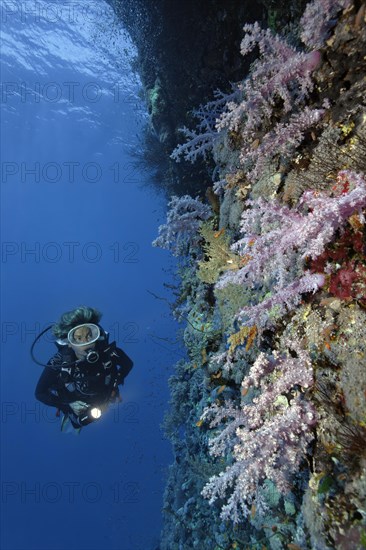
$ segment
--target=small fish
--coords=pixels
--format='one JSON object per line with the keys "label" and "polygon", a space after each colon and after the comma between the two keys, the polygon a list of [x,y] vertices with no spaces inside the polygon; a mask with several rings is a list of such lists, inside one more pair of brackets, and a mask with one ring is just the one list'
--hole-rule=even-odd
{"label": "small fish", "polygon": [[224,235],[225,229],[226,228],[222,228],[222,229],[215,233],[214,234],[214,238],[219,238],[223,233]]}
{"label": "small fish", "polygon": [[217,392],[217,396],[218,395],[224,391],[226,387],[226,385],[221,385],[223,386],[220,386]]}
{"label": "small fish", "polygon": [[201,427],[203,423],[203,419],[200,419],[196,424],[197,427]]}

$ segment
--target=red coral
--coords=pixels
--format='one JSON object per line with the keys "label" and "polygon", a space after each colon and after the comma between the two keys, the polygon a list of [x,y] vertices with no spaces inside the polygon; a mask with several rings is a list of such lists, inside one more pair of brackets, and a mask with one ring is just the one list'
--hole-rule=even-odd
{"label": "red coral", "polygon": [[353,271],[353,267],[351,263],[351,266],[341,269],[334,275],[331,276],[329,291],[331,294],[342,299],[352,298],[352,288],[353,284],[358,278],[358,274]]}
{"label": "red coral", "polygon": [[[330,278],[329,289],[329,293],[343,300],[352,299],[357,299],[361,305],[366,304],[366,285],[365,246],[362,222],[351,223],[337,240],[327,247],[321,256],[315,259],[310,264],[310,269],[312,273],[324,273],[327,265],[333,273]],[[348,184],[347,180],[344,185]]]}
{"label": "red coral", "polygon": [[347,266],[342,268],[335,274],[331,276],[329,291],[332,294],[342,299],[358,299],[362,304],[366,299],[366,270],[365,266],[361,264],[357,264],[353,261]]}
{"label": "red coral", "polygon": [[363,233],[360,231],[359,231],[355,233],[353,242],[353,246],[354,250],[362,254],[366,253],[365,252],[365,242]]}

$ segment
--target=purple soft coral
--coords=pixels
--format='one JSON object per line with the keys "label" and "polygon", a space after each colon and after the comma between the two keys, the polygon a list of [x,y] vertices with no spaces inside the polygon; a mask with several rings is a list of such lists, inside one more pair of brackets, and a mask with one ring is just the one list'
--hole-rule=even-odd
{"label": "purple soft coral", "polygon": [[298,303],[300,294],[304,292],[315,292],[324,282],[323,275],[304,273],[305,263],[309,258],[314,259],[321,255],[327,245],[334,237],[337,230],[342,227],[350,216],[366,206],[366,184],[364,176],[350,171],[341,171],[335,186],[336,196],[329,196],[323,193],[309,191],[304,194],[297,208],[292,209],[275,201],[248,201],[251,207],[243,213],[241,227],[243,238],[233,245],[233,249],[242,255],[246,262],[240,270],[225,273],[217,282],[217,288],[222,288],[231,283],[252,287],[259,284],[272,286],[272,295],[259,304],[244,308],[238,314],[242,319],[245,314],[248,318],[245,324],[258,324],[262,327],[271,321],[269,314],[274,305],[278,305],[277,315],[281,316],[286,310],[291,310]]}
{"label": "purple soft coral", "polygon": [[310,48],[319,48],[323,46],[325,41],[329,37],[331,29],[335,26],[337,13],[351,4],[351,0],[315,0],[308,4],[300,21],[301,33],[301,40]]}
{"label": "purple soft coral", "polygon": [[[243,392],[246,393],[249,387],[254,386],[260,391],[259,395],[240,409],[235,409],[230,403],[222,407],[214,405],[203,412],[202,419],[211,419],[210,427],[215,427],[225,419],[232,418],[220,434],[214,436],[210,441],[210,453],[215,456],[221,456],[231,448],[234,459],[234,463],[218,476],[213,476],[201,492],[212,504],[218,497],[226,499],[227,503],[223,506],[221,515],[223,519],[231,519],[236,523],[249,515],[252,502],[265,508],[265,503],[260,502],[260,488],[266,479],[271,479],[277,486],[279,490],[285,493],[289,489],[291,476],[299,467],[313,438],[312,429],[316,421],[315,409],[304,397],[302,391],[313,385],[313,373],[310,358],[297,342],[287,341],[283,344],[290,350],[287,355],[276,354],[269,356],[261,353],[252,367],[248,377],[242,382]],[[226,494],[231,488],[231,495]]]}
{"label": "purple soft coral", "polygon": [[189,247],[197,245],[201,237],[199,231],[203,221],[207,220],[212,214],[210,207],[202,203],[198,198],[195,199],[187,195],[181,197],[173,196],[168,204],[169,208],[167,219],[167,223],[159,227],[159,237],[153,241],[153,246],[155,246],[170,250],[174,256],[179,256],[188,254]]}

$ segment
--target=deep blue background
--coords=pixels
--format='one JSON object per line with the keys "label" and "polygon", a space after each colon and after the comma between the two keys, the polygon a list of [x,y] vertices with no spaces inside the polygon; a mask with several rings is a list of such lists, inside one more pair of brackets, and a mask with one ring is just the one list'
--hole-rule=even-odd
{"label": "deep blue background", "polygon": [[[164,222],[164,200],[148,187],[149,174],[135,167],[130,152],[139,146],[138,134],[147,118],[138,94],[139,84],[129,65],[134,51],[103,0],[89,2],[17,1],[4,0],[1,7],[2,39],[2,224],[1,387],[2,409],[2,458],[1,471],[2,505],[1,550],[127,550],[152,548],[160,533],[164,478],[171,457],[170,444],[162,438],[160,427],[168,399],[167,379],[179,354],[174,343],[176,329],[165,301],[153,297],[148,291],[169,299],[163,286],[173,266],[169,255],[151,246],[159,224]],[[61,433],[55,410],[36,403],[33,392],[42,368],[30,362],[29,348],[36,333],[65,312],[83,303],[103,311],[102,324],[136,363],[122,390],[123,403],[100,420],[84,429],[79,436]],[[46,361],[55,350],[45,338],[35,349],[40,359]]]}

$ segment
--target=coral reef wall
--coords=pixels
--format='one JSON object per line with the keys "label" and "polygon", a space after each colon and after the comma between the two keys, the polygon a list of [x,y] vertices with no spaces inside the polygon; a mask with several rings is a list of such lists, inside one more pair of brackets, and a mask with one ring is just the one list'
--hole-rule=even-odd
{"label": "coral reef wall", "polygon": [[243,74],[243,61],[240,55],[239,47],[242,36],[242,28],[245,22],[254,21],[263,16],[263,6],[247,1],[234,0],[224,3],[218,0],[208,2],[163,0],[108,0],[125,25],[137,47],[138,53],[138,68],[145,90],[152,123],[160,139],[169,154],[176,145],[175,136],[177,129],[186,124],[187,111],[206,100],[216,87],[227,88],[229,81],[237,81]]}
{"label": "coral reef wall", "polygon": [[173,444],[175,460],[170,468],[165,495],[161,550],[215,549],[342,550],[366,548],[366,89],[366,3],[358,0],[315,0],[307,4],[301,17],[278,26],[282,14],[273,14],[258,23],[245,22],[239,47],[243,62],[243,74],[231,88],[213,93],[207,103],[188,106],[195,109],[196,127],[186,125],[171,158],[180,164],[201,162],[214,169],[206,197],[181,194],[170,199],[167,223],[161,226],[154,245],[170,250],[179,260],[179,290],[172,308],[174,316],[185,324],[182,336],[188,358],[179,362],[170,381],[171,401],[163,428]]}
{"label": "coral reef wall", "polygon": [[[176,194],[201,192],[210,182],[206,166],[197,162],[194,168],[184,163],[178,164],[169,160],[169,155],[181,139],[180,127],[192,124],[192,110],[209,99],[216,88],[229,91],[231,82],[237,82],[249,68],[250,59],[245,60],[240,54],[243,24],[268,18],[268,7],[262,1],[253,3],[248,0],[232,0],[225,2],[214,0],[199,2],[195,0],[108,0],[135,43],[138,54],[136,67],[142,79],[145,97],[150,115],[150,132],[147,137],[146,152],[153,164],[156,158],[159,163],[160,179],[168,190],[173,189]],[[283,7],[284,18],[300,12],[299,7],[304,0],[292,1],[294,7],[290,9]],[[163,174],[161,168],[165,158],[168,163]]]}

